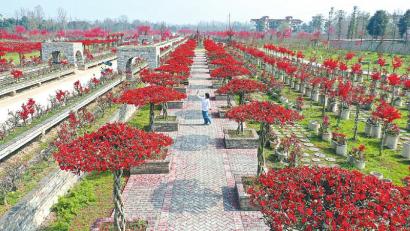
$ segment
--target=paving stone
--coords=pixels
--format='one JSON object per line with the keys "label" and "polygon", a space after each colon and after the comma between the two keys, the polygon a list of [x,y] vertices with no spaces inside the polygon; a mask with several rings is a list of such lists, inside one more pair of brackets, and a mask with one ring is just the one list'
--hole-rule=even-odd
{"label": "paving stone", "polygon": [[314,156],[320,158],[324,158],[327,156],[325,154],[321,153],[315,153]]}
{"label": "paving stone", "polygon": [[310,157],[310,154],[308,153],[304,153],[303,152],[302,157]]}
{"label": "paving stone", "polygon": [[318,158],[312,158],[312,161],[315,162],[319,162],[322,161]]}
{"label": "paving stone", "polygon": [[316,147],[310,147],[309,150],[315,152],[320,151],[320,149]]}

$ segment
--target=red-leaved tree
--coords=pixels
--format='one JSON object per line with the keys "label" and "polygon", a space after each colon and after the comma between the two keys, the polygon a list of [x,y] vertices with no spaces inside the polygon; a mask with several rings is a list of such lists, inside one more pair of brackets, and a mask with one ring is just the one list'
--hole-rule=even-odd
{"label": "red-leaved tree", "polygon": [[[245,93],[246,94],[247,94],[255,92],[265,92],[267,88],[266,85],[260,82],[254,80],[246,79],[233,79],[228,83],[224,86],[220,87],[216,92],[220,94],[237,95],[239,96],[239,103],[240,105],[244,104]],[[232,106],[228,96],[227,106],[230,107]]]}
{"label": "red-leaved tree", "polygon": [[[181,100],[186,98],[186,94],[177,91],[163,86],[151,86],[146,87],[127,90],[115,101],[121,103],[132,104],[136,106],[144,106],[149,104],[150,108],[149,127],[150,131],[153,131],[154,119],[154,113],[155,105],[162,104],[170,101]],[[167,112],[166,107],[163,107],[163,115],[165,119],[167,116]]]}
{"label": "red-leaved tree", "polygon": [[67,143],[63,142],[58,146],[58,151],[53,154],[60,167],[60,169],[78,174],[82,172],[98,172],[111,171],[114,176],[114,187],[113,194],[115,208],[114,209],[114,225],[117,230],[125,231],[125,218],[124,207],[121,194],[121,179],[123,171],[139,165],[152,155],[159,154],[166,147],[172,144],[172,138],[161,134],[150,133],[131,127],[121,123],[114,123],[105,125],[96,131],[73,140]]}
{"label": "red-leaved tree", "polygon": [[393,106],[392,106],[384,101],[382,101],[375,110],[376,111],[372,112],[372,116],[381,122],[382,126],[382,134],[379,149],[379,153],[381,156],[383,149],[383,141],[385,136],[386,130],[390,125],[392,125],[393,121],[401,118],[401,114],[399,110]]}
{"label": "red-leaved tree", "polygon": [[323,168],[297,167],[277,170],[271,170],[267,173],[260,175],[254,187],[250,188],[248,192],[251,196],[251,202],[260,207],[265,223],[273,230],[408,230],[410,226],[410,193],[409,189],[379,180],[373,176],[363,174],[357,171],[351,171],[339,168]]}
{"label": "red-leaved tree", "polygon": [[[248,104],[238,106],[231,109],[226,114],[227,118],[234,120],[241,125],[246,121],[252,121],[260,123],[259,137],[258,160],[258,175],[264,170],[266,166],[265,159],[263,153],[267,140],[267,135],[270,134],[270,125],[274,124],[281,125],[289,124],[301,119],[303,118],[299,113],[293,110],[289,109],[277,104],[270,102],[261,102],[255,101]],[[243,126],[238,126],[238,131],[243,132]]]}

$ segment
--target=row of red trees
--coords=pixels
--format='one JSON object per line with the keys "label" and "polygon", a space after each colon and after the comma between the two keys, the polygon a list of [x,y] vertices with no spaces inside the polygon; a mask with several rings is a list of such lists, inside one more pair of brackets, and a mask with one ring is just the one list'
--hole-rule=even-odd
{"label": "row of red trees", "polygon": [[[126,225],[126,221],[121,193],[121,179],[123,171],[142,164],[147,159],[154,155],[164,152],[166,147],[170,146],[173,142],[171,138],[165,135],[148,132],[133,128],[121,123],[115,123],[105,125],[96,131],[74,139],[69,142],[61,142],[58,146],[58,150],[54,155],[62,170],[71,171],[77,174],[84,172],[95,172],[111,171],[114,176],[114,225],[116,230],[125,230]],[[152,131],[153,116],[154,105],[158,104],[165,103],[171,100],[179,100],[187,96],[167,87],[175,85],[179,81],[186,78],[189,74],[189,65],[192,63],[193,51],[196,45],[196,41],[190,40],[174,51],[167,63],[167,72],[163,71],[144,71],[141,78],[150,86],[140,88],[125,90],[118,99],[114,100],[118,103],[123,103],[132,104],[136,106],[150,105],[150,131]],[[160,70],[165,66],[161,66]]]}

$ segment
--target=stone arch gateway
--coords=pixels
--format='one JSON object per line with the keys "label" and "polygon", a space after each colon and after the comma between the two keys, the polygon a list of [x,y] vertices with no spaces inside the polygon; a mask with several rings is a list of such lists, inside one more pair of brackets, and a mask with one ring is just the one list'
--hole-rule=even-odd
{"label": "stone arch gateway", "polygon": [[58,58],[58,53],[62,53],[66,56],[67,60],[70,64],[76,64],[83,63],[84,61],[84,55],[82,43],[78,42],[46,42],[42,43],[42,57],[41,57],[44,62],[46,62],[51,58],[53,58],[53,61],[59,61]]}

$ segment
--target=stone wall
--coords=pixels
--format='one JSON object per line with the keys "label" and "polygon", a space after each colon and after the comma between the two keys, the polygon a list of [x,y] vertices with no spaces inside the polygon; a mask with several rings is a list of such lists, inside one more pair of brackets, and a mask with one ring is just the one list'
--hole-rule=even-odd
{"label": "stone wall", "polygon": [[118,71],[121,72],[125,73],[127,70],[127,63],[129,66],[129,60],[135,57],[139,57],[144,59],[148,64],[150,68],[155,68],[159,66],[159,59],[160,51],[159,47],[155,46],[156,45],[150,46],[134,46],[130,45],[128,46],[124,46],[118,47],[118,53],[117,51],[118,61]]}
{"label": "stone wall", "polygon": [[57,202],[59,197],[65,194],[80,178],[80,177],[69,172],[57,170],[50,174],[41,181],[38,188],[28,194],[16,205],[7,212],[0,220],[0,230],[15,231],[33,231],[37,229],[48,215],[52,206]]}
{"label": "stone wall", "polygon": [[333,40],[329,43],[332,47],[350,50],[362,50],[367,51],[386,52],[390,52],[400,54],[409,54],[410,52],[410,43],[406,43],[401,41],[386,41],[380,42],[380,40],[376,41],[368,40],[363,40],[361,43],[360,40],[339,40],[341,41],[335,40]]}
{"label": "stone wall", "polygon": [[78,60],[83,62],[84,61],[83,48],[82,43],[78,42],[46,42],[42,43],[42,48],[41,57],[43,62],[47,62],[52,55],[54,51],[58,51],[66,56],[67,60],[70,64],[76,64],[77,61],[76,56],[78,50],[81,54],[81,60]]}

